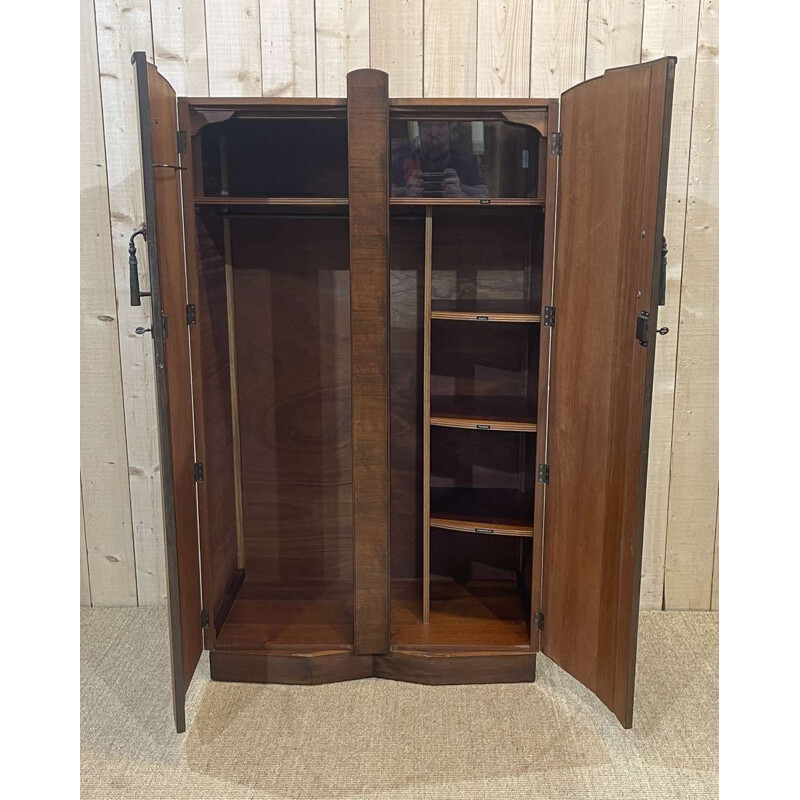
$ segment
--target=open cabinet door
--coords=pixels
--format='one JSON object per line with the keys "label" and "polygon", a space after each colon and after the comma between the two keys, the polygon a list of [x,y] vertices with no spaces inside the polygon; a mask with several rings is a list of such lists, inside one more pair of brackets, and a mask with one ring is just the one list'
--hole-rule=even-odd
{"label": "open cabinet door", "polygon": [[[158,429],[161,464],[175,723],[179,733],[185,730],[185,696],[202,651],[201,604],[198,536],[195,490],[193,424],[182,222],[176,96],[171,86],[146,59],[144,52],[136,52],[133,57],[137,80],[146,219],[145,225],[149,270],[156,381]],[[139,305],[138,277],[134,260],[131,267],[131,303]]]}
{"label": "open cabinet door", "polygon": [[646,472],[669,137],[675,58],[665,58],[649,63],[611,70],[566,92],[562,97],[554,299],[555,321],[552,337],[548,442],[549,483],[546,495],[544,547],[542,651],[597,695],[628,728],[632,722]]}

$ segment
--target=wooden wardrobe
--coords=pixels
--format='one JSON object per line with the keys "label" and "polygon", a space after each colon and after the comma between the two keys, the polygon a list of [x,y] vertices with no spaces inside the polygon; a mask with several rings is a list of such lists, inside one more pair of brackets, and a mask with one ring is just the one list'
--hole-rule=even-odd
{"label": "wooden wardrobe", "polygon": [[346,99],[256,98],[180,98],[142,53],[135,53],[146,207],[144,227],[131,233],[131,303],[150,303],[155,350],[176,727],[185,730],[184,700],[202,650],[209,649],[212,679],[230,681],[314,684],[373,676],[432,684],[534,681],[536,653],[540,650],[595,693],[628,728],[632,722],[641,551],[654,352],[657,309],[664,284],[663,226],[674,58],[611,70],[552,99],[389,99],[388,76],[370,68],[348,74]]}

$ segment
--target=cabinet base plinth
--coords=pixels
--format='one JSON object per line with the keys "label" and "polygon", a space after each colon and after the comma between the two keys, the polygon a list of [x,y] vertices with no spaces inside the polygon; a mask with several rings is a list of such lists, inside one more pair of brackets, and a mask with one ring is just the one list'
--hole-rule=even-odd
{"label": "cabinet base plinth", "polygon": [[211,651],[210,656],[211,678],[218,681],[308,685],[316,685],[372,677],[431,685],[446,685],[533,682],[535,677],[536,654],[531,652],[442,652],[418,650],[395,650],[385,655],[356,655],[349,651],[331,651],[292,653]]}

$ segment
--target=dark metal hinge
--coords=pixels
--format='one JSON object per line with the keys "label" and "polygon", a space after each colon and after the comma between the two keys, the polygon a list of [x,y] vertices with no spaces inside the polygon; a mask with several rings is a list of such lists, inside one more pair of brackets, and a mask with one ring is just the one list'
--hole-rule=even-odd
{"label": "dark metal hinge", "polygon": [[555,306],[547,305],[544,309],[544,325],[548,327],[553,327],[555,324],[556,310]]}
{"label": "dark metal hinge", "polygon": [[178,130],[176,135],[177,145],[177,150],[180,155],[186,152],[187,148],[186,132],[183,130]]}
{"label": "dark metal hinge", "polygon": [[648,347],[648,340],[650,315],[648,310],[642,310],[637,317],[636,326],[636,337],[641,346]]}
{"label": "dark metal hinge", "polygon": [[186,309],[186,317],[187,325],[192,325],[196,324],[196,308],[194,304],[187,304]]}
{"label": "dark metal hinge", "polygon": [[194,465],[194,478],[195,482],[199,482],[204,480],[204,464],[197,462]]}
{"label": "dark metal hinge", "polygon": [[550,469],[548,464],[540,464],[538,467],[538,482],[545,484],[549,484],[550,473]]}
{"label": "dark metal hinge", "polygon": [[201,628],[203,629],[207,629],[210,627],[210,623],[208,611],[202,608],[200,616]]}
{"label": "dark metal hinge", "polygon": [[534,625],[535,629],[540,631],[543,630],[544,616],[543,612],[540,611],[535,613],[534,618]]}
{"label": "dark metal hinge", "polygon": [[562,132],[558,131],[551,134],[551,153],[558,156],[562,155],[563,149],[563,137]]}

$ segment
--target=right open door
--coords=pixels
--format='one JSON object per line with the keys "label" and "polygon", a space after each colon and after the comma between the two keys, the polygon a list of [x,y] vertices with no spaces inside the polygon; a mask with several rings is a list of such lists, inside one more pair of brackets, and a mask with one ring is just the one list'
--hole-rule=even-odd
{"label": "right open door", "polygon": [[646,470],[670,124],[675,58],[666,58],[639,65],[611,70],[566,92],[562,97],[554,300],[556,315],[552,336],[548,441],[549,484],[547,488],[544,535],[542,651],[591,690],[613,711],[626,728],[632,723]]}

